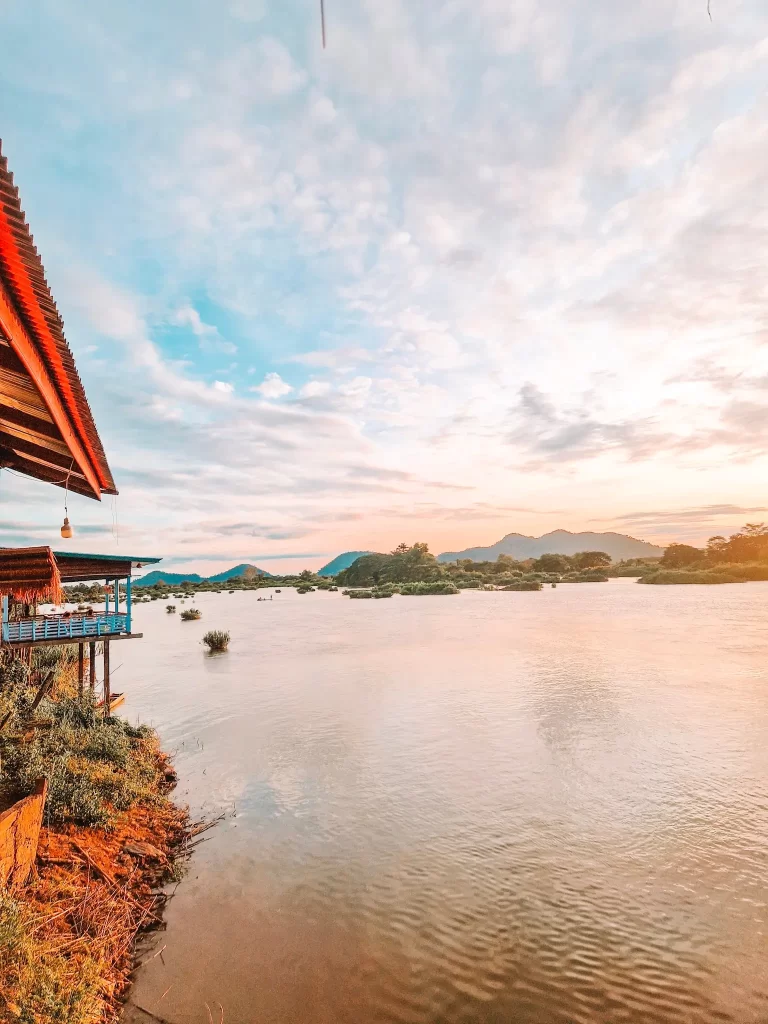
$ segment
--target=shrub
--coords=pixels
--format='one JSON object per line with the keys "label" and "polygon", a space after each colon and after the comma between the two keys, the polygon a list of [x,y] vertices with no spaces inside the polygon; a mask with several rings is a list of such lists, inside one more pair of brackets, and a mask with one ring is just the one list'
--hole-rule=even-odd
{"label": "shrub", "polygon": [[349,590],[344,592],[346,596],[352,599],[371,599],[374,593],[370,590]]}
{"label": "shrub", "polygon": [[157,740],[151,730],[133,728],[117,717],[105,720],[98,715],[91,694],[82,698],[68,697],[54,701],[45,699],[39,710],[54,722],[47,730],[36,730],[30,742],[19,744],[10,738],[0,737],[0,753],[3,765],[2,797],[9,801],[30,794],[39,778],[48,777],[46,820],[56,824],[74,823],[78,825],[108,827],[116,812],[127,809],[140,799],[151,800],[157,796],[160,769]]}
{"label": "shrub", "polygon": [[638,578],[638,583],[653,585],[673,585],[696,584],[712,585],[729,583],[742,582],[737,576],[726,572],[702,570],[689,571],[681,570],[660,570],[655,573]]}
{"label": "shrub", "polygon": [[231,638],[229,632],[218,630],[210,630],[203,636],[202,643],[206,645],[211,652],[221,652],[227,650]]}
{"label": "shrub", "polygon": [[301,585],[296,588],[297,593],[302,594],[306,594],[312,592],[314,592],[315,588],[305,585]]}
{"label": "shrub", "polygon": [[512,592],[534,591],[538,591],[542,590],[543,585],[540,581],[534,580],[523,580],[508,585],[501,588],[503,591]]}
{"label": "shrub", "polygon": [[175,614],[176,610],[176,605],[170,604],[169,603],[166,607],[166,612],[169,614]]}
{"label": "shrub", "polygon": [[452,583],[439,581],[431,582],[411,583],[405,584],[400,587],[400,593],[405,596],[451,595],[460,593],[459,589]]}
{"label": "shrub", "polygon": [[189,608],[191,609],[186,609],[179,614],[182,621],[191,621],[198,620],[202,617],[202,613],[197,608]]}

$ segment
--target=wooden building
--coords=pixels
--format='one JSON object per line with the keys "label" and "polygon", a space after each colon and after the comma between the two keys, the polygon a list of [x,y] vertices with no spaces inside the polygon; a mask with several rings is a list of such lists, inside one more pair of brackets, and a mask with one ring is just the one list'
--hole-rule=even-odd
{"label": "wooden building", "polygon": [[[34,242],[0,142],[0,469],[8,469],[97,500],[117,491],[75,363],[64,334],[63,323],[46,280],[43,265]],[[130,584],[132,571],[144,563],[156,563],[159,559],[52,551],[49,547],[0,549],[0,595],[2,599],[2,647],[25,648],[47,644],[79,643],[82,682],[83,645],[89,643],[91,679],[95,669],[95,643],[102,643],[104,655],[105,713],[109,713],[109,644],[112,639],[137,637],[132,631]],[[46,602],[61,604],[63,582],[103,581],[105,585],[105,610],[86,614],[39,614],[38,607]],[[125,581],[126,609],[119,608],[120,581]],[[67,519],[61,536],[72,536]]]}

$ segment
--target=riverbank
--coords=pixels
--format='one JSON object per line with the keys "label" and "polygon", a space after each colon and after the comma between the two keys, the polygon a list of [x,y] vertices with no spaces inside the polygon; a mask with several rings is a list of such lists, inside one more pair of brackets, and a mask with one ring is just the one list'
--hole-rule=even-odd
{"label": "riverbank", "polygon": [[38,727],[31,727],[25,713],[36,678],[34,666],[26,679],[17,662],[2,667],[0,693],[7,701],[15,697],[13,726],[0,737],[2,768],[0,791],[5,804],[29,790],[31,778],[48,778],[48,794],[33,875],[27,885],[0,894],[0,1020],[37,1024],[58,1020],[73,1024],[101,1024],[117,1020],[135,965],[135,942],[140,933],[159,925],[167,896],[158,889],[178,876],[188,850],[189,824],[186,810],[175,805],[169,797],[177,776],[152,729],[135,728],[117,717],[104,722],[97,712],[93,695],[76,696],[67,649],[59,649],[54,665],[54,690],[38,708]]}

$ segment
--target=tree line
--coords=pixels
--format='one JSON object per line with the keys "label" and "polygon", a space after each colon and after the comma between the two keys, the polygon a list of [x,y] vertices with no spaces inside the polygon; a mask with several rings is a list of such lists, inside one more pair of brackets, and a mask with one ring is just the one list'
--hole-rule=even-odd
{"label": "tree line", "polygon": [[675,543],[667,547],[660,563],[664,568],[673,569],[697,568],[705,569],[715,565],[757,563],[768,561],[768,525],[760,524],[746,524],[741,530],[727,538],[718,534],[710,538],[705,547],[701,548],[686,544]]}
{"label": "tree line", "polygon": [[380,587],[385,584],[429,583],[444,580],[459,586],[487,583],[500,584],[514,582],[525,576],[578,576],[603,572],[611,565],[612,559],[606,552],[586,551],[570,556],[548,553],[534,559],[516,560],[512,556],[501,554],[496,560],[477,562],[466,558],[447,563],[440,563],[425,543],[419,542],[411,545],[403,543],[389,553],[374,553],[360,557],[348,568],[336,575],[336,583],[341,586],[354,587]]}

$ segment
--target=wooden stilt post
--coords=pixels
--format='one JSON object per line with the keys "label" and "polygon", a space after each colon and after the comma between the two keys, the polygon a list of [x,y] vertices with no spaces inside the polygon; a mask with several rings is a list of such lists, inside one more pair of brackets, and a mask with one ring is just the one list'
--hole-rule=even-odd
{"label": "wooden stilt post", "polygon": [[96,676],[96,644],[94,640],[89,643],[89,680],[90,690],[93,692],[95,688]]}
{"label": "wooden stilt post", "polygon": [[110,641],[106,639],[103,641],[104,675],[103,687],[104,691],[104,717],[109,719],[110,715],[111,692],[110,689]]}
{"label": "wooden stilt post", "polygon": [[78,646],[78,696],[82,699],[84,686],[84,644],[80,643]]}

